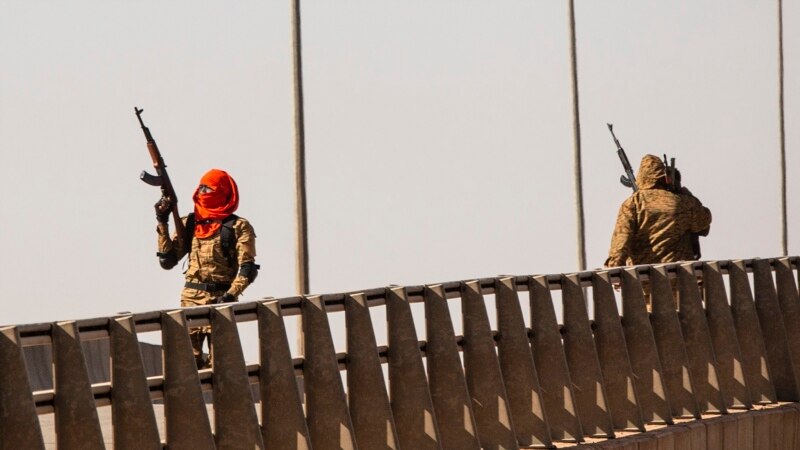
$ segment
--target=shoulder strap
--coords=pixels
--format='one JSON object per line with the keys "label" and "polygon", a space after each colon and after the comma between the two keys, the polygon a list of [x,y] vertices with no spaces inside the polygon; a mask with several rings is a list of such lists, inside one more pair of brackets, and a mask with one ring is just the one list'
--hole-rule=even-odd
{"label": "shoulder strap", "polygon": [[187,254],[191,249],[191,243],[194,237],[194,231],[196,222],[194,213],[189,213],[187,216],[187,220],[184,227],[184,244],[186,247]]}
{"label": "shoulder strap", "polygon": [[[221,236],[221,243],[223,255],[233,263],[237,262],[234,259],[235,255],[232,254],[232,249],[235,249],[236,243],[236,235],[232,225],[240,218],[237,216],[232,214],[223,220],[220,232]],[[187,247],[187,251],[191,251],[191,243],[194,236],[194,231],[196,222],[194,213],[189,213],[187,217],[185,228],[184,242]]]}
{"label": "shoulder strap", "polygon": [[232,253],[236,246],[236,236],[233,224],[240,218],[233,213],[222,221],[221,234],[221,242],[223,254],[232,264],[237,261],[234,261],[235,255]]}

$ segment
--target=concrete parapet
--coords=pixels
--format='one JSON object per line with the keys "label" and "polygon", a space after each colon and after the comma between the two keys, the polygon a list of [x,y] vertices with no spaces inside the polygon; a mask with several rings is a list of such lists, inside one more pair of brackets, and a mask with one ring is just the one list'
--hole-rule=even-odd
{"label": "concrete parapet", "polygon": [[[757,260],[681,263],[551,275],[512,276],[420,286],[380,288],[366,291],[213,306],[49,324],[24,325],[0,328],[0,360],[4,366],[0,387],[0,448],[107,448],[153,448],[410,449],[481,449],[552,448],[654,450],[727,450],[800,449],[800,382],[800,306],[797,279],[799,257]],[[28,367],[23,348],[37,345],[52,346],[53,389],[31,391],[32,374],[46,369]],[[197,371],[189,337],[190,327],[211,326],[215,367]],[[152,377],[143,361],[138,332],[161,331],[163,371]],[[260,362],[246,363],[237,323],[258,320]],[[302,314],[305,355],[291,355],[284,316]],[[332,311],[345,311],[347,351],[337,354],[329,317]],[[377,342],[370,307],[385,305],[387,342]],[[109,359],[86,358],[86,341],[110,338]],[[111,371],[111,380],[95,382],[89,374]],[[424,303],[424,319],[411,314],[413,303]],[[110,406],[111,422],[98,417],[98,407]],[[54,420],[42,428],[40,415],[53,412]],[[460,299],[461,318],[450,311]],[[496,314],[496,329],[491,328],[490,314]],[[103,371],[88,367],[95,364],[107,365]]]}
{"label": "concrete parapet", "polygon": [[580,450],[589,448],[598,449],[657,450],[791,450],[800,448],[798,437],[800,422],[800,404],[792,403],[757,410],[741,411],[727,415],[709,416],[656,429],[643,433],[585,445],[571,446],[560,448]]}

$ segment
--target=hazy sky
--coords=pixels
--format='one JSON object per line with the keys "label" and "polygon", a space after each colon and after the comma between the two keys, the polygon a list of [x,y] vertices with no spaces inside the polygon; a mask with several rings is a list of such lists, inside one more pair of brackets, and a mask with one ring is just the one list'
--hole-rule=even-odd
{"label": "hazy sky", "polygon": [[[164,271],[157,264],[153,206],[160,192],[138,180],[139,171],[152,167],[133,109],[137,105],[161,148],[185,214],[191,211],[191,194],[203,171],[224,168],[237,180],[241,193],[240,213],[255,226],[261,274],[242,299],[294,295],[294,218],[292,81],[289,1],[0,1],[0,148],[4,170],[0,209],[0,281],[4,291],[0,323],[30,323],[177,307],[183,279],[180,270]],[[311,284],[313,293],[328,293],[397,284],[410,285],[497,275],[570,272],[577,269],[567,1],[319,1],[302,4]],[[605,259],[618,206],[631,193],[617,182],[622,171],[605,124],[611,121],[634,166],[645,153],[675,156],[685,182],[714,215],[710,236],[701,240],[706,260],[778,256],[780,252],[777,11],[776,1],[612,1],[582,0],[576,6],[588,266],[599,267]],[[800,57],[800,3],[784,2],[786,134],[791,255],[800,254]]]}

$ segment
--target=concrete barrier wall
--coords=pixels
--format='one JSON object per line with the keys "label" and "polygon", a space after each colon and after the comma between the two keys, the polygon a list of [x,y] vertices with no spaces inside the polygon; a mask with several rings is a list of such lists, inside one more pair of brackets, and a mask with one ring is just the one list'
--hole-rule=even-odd
{"label": "concrete barrier wall", "polygon": [[601,442],[585,443],[564,448],[576,450],[580,449],[651,450],[757,450],[762,449],[791,450],[800,448],[800,412],[796,403],[711,417],[684,423],[677,423],[672,425],[654,429],[644,433]]}
{"label": "concrete barrier wall", "polygon": [[[113,447],[118,448],[420,449],[509,449],[582,443],[581,448],[671,449],[696,448],[793,448],[797,446],[800,340],[800,297],[797,280],[800,257],[644,266],[558,275],[502,277],[431,285],[373,289],[356,293],[300,297],[67,322],[0,327],[0,449],[44,448],[38,414],[54,412],[57,448],[102,448],[108,440],[100,426],[96,406],[111,405]],[[53,389],[33,392],[25,348],[42,345],[52,346]],[[196,371],[187,328],[209,324],[214,329],[215,369]],[[149,376],[136,335],[155,331],[162,334],[163,375]],[[110,382],[96,382],[90,375],[98,357],[87,353],[85,341],[109,338]],[[245,364],[236,323],[258,322],[260,364]],[[283,317],[302,315],[306,355],[291,355]],[[347,354],[336,354],[328,316],[330,311],[345,311]],[[368,308],[385,304],[388,343],[378,343]],[[450,305],[460,301],[462,330],[455,330]],[[163,400],[163,430],[160,434],[152,401]],[[415,322],[411,305],[424,302],[425,321]],[[486,295],[494,295],[494,311],[487,310]],[[211,416],[204,401],[210,396],[213,406]],[[497,315],[494,330],[489,315]]]}

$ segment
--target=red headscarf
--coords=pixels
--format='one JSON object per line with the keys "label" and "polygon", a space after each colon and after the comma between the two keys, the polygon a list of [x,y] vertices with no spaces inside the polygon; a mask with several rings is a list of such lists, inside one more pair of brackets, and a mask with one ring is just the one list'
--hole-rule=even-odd
{"label": "red headscarf", "polygon": [[[194,234],[196,238],[206,238],[214,235],[221,226],[222,220],[235,212],[238,207],[239,199],[238,188],[233,178],[227,172],[217,169],[212,169],[203,175],[193,195],[195,218],[196,222]],[[214,192],[200,193],[200,185],[208,186]]]}

